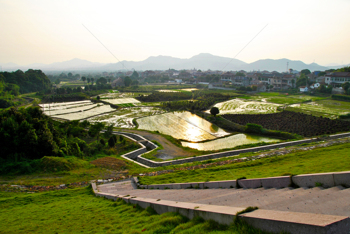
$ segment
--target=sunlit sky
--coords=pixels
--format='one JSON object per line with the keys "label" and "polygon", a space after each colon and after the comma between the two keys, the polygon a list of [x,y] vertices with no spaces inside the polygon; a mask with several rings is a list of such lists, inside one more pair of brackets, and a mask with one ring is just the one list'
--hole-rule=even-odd
{"label": "sunlit sky", "polygon": [[[38,0],[0,0],[0,63],[13,62],[23,66],[33,63],[49,63],[65,61],[75,58],[85,59],[93,62],[110,63],[119,62],[95,38],[99,39],[119,60],[140,61],[152,56],[164,55],[181,58],[189,58],[200,53],[210,53],[214,55],[233,58],[259,31],[266,27],[236,58],[248,62],[269,58],[274,59],[286,58],[310,63],[315,62],[321,65],[350,63],[350,0],[285,1],[277,0],[237,1],[233,0],[227,1],[190,1],[170,1],[132,0],[116,1]],[[90,30],[95,36],[91,35]]]}

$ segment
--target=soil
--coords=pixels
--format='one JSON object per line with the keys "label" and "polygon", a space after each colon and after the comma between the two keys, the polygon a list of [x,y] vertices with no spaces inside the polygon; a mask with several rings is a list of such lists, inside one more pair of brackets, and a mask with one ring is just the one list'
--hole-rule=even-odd
{"label": "soil", "polygon": [[93,161],[91,161],[91,165],[92,164],[98,167],[101,167],[114,170],[121,170],[125,169],[126,165],[124,161],[116,158],[110,157],[102,157],[104,158],[100,158]]}
{"label": "soil", "polygon": [[131,132],[142,136],[151,141],[154,140],[158,142],[162,145],[164,149],[160,150],[158,150],[156,155],[154,156],[156,157],[165,158],[168,156],[172,158],[175,157],[185,157],[192,156],[195,154],[191,152],[189,152],[175,145],[171,142],[162,136],[152,133],[144,131],[134,130],[124,129],[121,131],[127,132]]}

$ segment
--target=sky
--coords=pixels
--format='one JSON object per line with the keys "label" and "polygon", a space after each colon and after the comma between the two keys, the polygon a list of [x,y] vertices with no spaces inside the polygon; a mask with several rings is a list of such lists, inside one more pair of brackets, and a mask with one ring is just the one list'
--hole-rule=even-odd
{"label": "sky", "polygon": [[250,63],[260,59],[276,59],[285,58],[323,65],[350,63],[350,25],[350,0],[303,0],[285,1],[277,0],[237,1],[175,0],[160,1],[146,0],[139,1],[129,0],[100,1],[60,0],[0,0],[0,64],[12,62],[21,65],[60,62],[78,58],[101,63],[115,63],[119,60],[141,61],[151,56],[163,55],[181,58],[189,58],[200,53],[209,53],[219,56],[234,58]]}

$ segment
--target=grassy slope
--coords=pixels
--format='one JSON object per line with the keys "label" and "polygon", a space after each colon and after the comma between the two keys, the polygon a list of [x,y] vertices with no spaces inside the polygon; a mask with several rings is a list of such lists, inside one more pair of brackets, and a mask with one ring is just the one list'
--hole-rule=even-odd
{"label": "grassy slope", "polygon": [[252,161],[238,163],[193,170],[180,170],[172,173],[155,176],[142,177],[140,181],[144,184],[158,184],[169,183],[192,182],[208,181],[231,180],[243,177],[250,178],[258,178],[278,176],[292,174],[294,175],[299,174],[315,173],[339,171],[350,171],[350,162],[350,143],[323,148],[320,148],[309,151],[304,151],[287,154],[282,156],[278,156]]}
{"label": "grassy slope", "polygon": [[238,224],[229,226],[219,225],[212,221],[205,221],[199,218],[196,218],[190,221],[186,218],[176,213],[165,213],[159,216],[151,209],[144,210],[136,206],[126,204],[122,201],[113,201],[95,197],[92,193],[90,188],[82,188],[78,189],[64,190],[59,191],[31,194],[0,193],[0,220],[2,220],[2,226],[1,233],[94,233],[192,233],[264,233],[245,225]]}

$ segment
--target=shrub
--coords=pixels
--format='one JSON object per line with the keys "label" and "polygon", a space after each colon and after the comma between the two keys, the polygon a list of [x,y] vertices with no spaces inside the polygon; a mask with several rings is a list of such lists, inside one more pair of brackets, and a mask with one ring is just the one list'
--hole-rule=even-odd
{"label": "shrub", "polygon": [[63,171],[67,171],[79,168],[90,167],[91,165],[86,161],[79,159],[76,157],[66,157],[64,158],[62,157],[46,156],[41,159],[41,166],[44,171],[49,172]]}
{"label": "shrub", "polygon": [[246,126],[245,131],[251,133],[261,133],[263,132],[263,128],[262,126],[257,124],[247,123]]}
{"label": "shrub", "polygon": [[216,107],[212,107],[210,111],[210,112],[213,116],[217,116],[215,115],[219,114],[219,109]]}
{"label": "shrub", "polygon": [[115,146],[117,140],[115,135],[114,135],[110,137],[108,141],[108,145],[111,149],[112,148]]}

